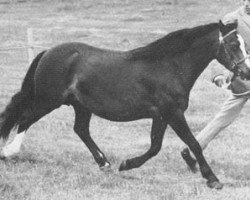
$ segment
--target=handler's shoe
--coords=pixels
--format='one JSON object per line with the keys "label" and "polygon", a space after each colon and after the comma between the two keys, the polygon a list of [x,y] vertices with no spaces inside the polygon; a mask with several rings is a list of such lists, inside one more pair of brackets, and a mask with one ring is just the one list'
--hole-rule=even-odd
{"label": "handler's shoe", "polygon": [[183,159],[184,159],[190,170],[194,173],[196,173],[198,170],[196,166],[197,161],[190,155],[190,152],[188,148],[184,148],[181,152],[181,155]]}

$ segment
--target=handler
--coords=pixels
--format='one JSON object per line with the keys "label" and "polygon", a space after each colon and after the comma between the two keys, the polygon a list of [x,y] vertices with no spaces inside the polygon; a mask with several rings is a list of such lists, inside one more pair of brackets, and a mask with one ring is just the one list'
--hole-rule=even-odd
{"label": "handler", "polygon": [[[197,141],[199,142],[202,149],[205,149],[211,140],[213,140],[215,136],[219,134],[221,131],[232,123],[240,113],[243,107],[250,97],[250,81],[243,80],[239,77],[233,77],[232,73],[226,70],[221,69],[224,71],[217,71],[214,75],[213,82],[219,87],[230,89],[231,91],[230,97],[226,100],[220,111],[217,114],[212,121],[209,122],[206,126],[196,137]],[[226,15],[222,21],[226,24],[229,23],[237,22],[238,24],[237,30],[244,40],[246,44],[246,51],[250,53],[250,0],[243,0],[240,8],[233,12]],[[196,166],[196,160],[191,156],[188,148],[187,147],[182,150],[181,154],[183,158],[187,164],[193,172],[197,171]]]}

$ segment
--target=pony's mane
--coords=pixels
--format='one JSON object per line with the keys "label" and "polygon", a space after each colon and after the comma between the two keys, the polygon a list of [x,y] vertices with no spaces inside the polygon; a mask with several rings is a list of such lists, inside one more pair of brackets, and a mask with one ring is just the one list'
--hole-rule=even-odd
{"label": "pony's mane", "polygon": [[169,56],[184,52],[188,49],[189,49],[193,42],[197,40],[199,38],[213,31],[218,28],[219,28],[219,24],[217,23],[210,23],[210,24],[198,26],[193,28],[186,29],[182,29],[177,31],[172,32],[162,38],[159,39],[151,43],[146,46],[135,49],[131,51],[130,58],[135,59],[145,58],[148,59],[158,59],[164,56],[169,55]]}

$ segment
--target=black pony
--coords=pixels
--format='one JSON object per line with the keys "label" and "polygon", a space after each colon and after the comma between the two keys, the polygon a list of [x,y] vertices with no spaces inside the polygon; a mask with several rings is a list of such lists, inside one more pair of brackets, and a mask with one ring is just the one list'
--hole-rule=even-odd
{"label": "black pony", "polygon": [[104,155],[92,139],[89,132],[89,124],[92,113],[108,120],[124,122],[145,118],[152,118],[151,143],[150,149],[142,155],[122,162],[118,170],[127,170],[139,167],[149,159],[157,154],[161,148],[164,134],[168,123],[177,134],[188,146],[196,157],[203,177],[207,179],[208,187],[220,189],[222,185],[212,171],[204,158],[200,146],[191,132],[187,124],[184,113],[188,106],[190,90],[201,73],[213,59],[216,59],[227,68],[243,78],[250,79],[250,70],[245,58],[246,52],[240,45],[240,35],[235,31],[237,24],[224,25],[220,22],[177,31],[170,34],[144,47],[124,52],[106,50],[97,48],[81,43],[66,43],[41,53],[35,58],[28,71],[19,92],[13,96],[11,101],[0,115],[0,138],[7,139],[12,128],[18,126],[18,133],[24,132],[34,123],[44,116],[62,105],[72,105],[75,111],[75,121],[74,130],[90,150],[101,169],[109,168],[110,164]]}

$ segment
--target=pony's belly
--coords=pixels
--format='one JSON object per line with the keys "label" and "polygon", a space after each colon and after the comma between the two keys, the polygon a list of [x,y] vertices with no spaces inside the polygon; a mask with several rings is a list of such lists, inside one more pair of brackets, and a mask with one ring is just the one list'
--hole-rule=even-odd
{"label": "pony's belly", "polygon": [[111,100],[107,101],[98,101],[90,99],[83,99],[85,100],[81,101],[82,105],[96,115],[102,118],[113,121],[131,121],[140,119],[145,118],[150,118],[150,114],[148,111],[147,107],[139,105],[129,104],[124,104],[118,101]]}
{"label": "pony's belly", "polygon": [[137,120],[145,118],[150,118],[150,115],[149,115],[145,113],[139,113],[135,112],[131,113],[132,112],[124,112],[122,111],[118,113],[104,112],[92,112],[96,115],[102,118],[112,121],[121,122],[125,122]]}

